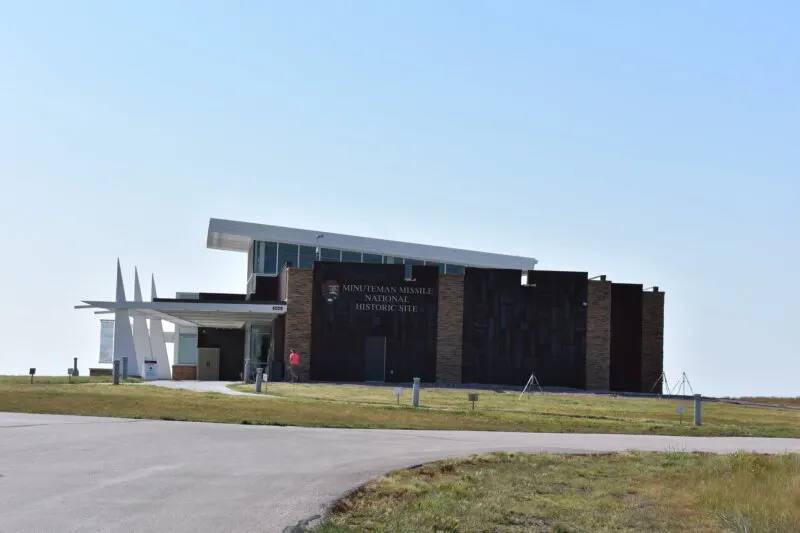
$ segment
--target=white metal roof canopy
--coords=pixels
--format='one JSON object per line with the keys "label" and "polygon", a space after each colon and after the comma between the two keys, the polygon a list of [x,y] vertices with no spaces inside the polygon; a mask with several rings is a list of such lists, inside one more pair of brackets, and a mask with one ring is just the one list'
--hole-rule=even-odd
{"label": "white metal roof canopy", "polygon": [[117,310],[127,310],[131,316],[143,316],[147,318],[165,320],[180,326],[193,327],[228,328],[242,328],[247,323],[269,323],[275,318],[286,313],[287,306],[283,304],[225,303],[209,302],[158,301],[154,302],[128,302],[84,301],[84,305],[75,308],[89,308],[96,309],[98,313],[113,312]]}
{"label": "white metal roof canopy", "polygon": [[207,248],[247,253],[253,241],[281,242],[306,246],[338,249],[362,253],[399,257],[450,264],[488,268],[516,269],[524,271],[534,270],[538,261],[533,258],[397,241],[278,226],[211,218],[209,222],[207,237]]}

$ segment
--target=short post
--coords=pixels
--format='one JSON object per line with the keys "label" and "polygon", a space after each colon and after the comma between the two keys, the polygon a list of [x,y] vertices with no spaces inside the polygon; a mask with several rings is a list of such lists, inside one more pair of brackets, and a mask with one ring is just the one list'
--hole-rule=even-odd
{"label": "short post", "polygon": [[113,384],[115,385],[119,385],[120,371],[120,361],[118,360],[114,360],[113,363],[113,368],[112,372],[113,378]]}
{"label": "short post", "polygon": [[413,378],[412,395],[412,403],[413,407],[419,407],[419,396],[420,382],[420,378],[416,377]]}
{"label": "short post", "polygon": [[702,421],[702,396],[699,394],[694,394],[694,426],[700,426]]}
{"label": "short post", "polygon": [[479,396],[478,393],[468,393],[468,400],[473,403],[472,404],[472,409],[474,412],[475,408],[475,402],[478,401]]}
{"label": "short post", "polygon": [[262,368],[257,368],[256,372],[256,376],[255,387],[256,393],[261,393],[262,387],[263,375],[264,369]]}
{"label": "short post", "polygon": [[73,367],[72,376],[78,377],[79,376],[78,365],[78,358],[76,357],[74,357],[74,362]]}
{"label": "short post", "polygon": [[397,404],[399,407],[400,403],[400,398],[402,394],[402,388],[400,387],[395,387],[393,390],[393,394],[396,398]]}
{"label": "short post", "polygon": [[128,378],[128,357],[123,355],[122,360],[122,379],[125,380]]}

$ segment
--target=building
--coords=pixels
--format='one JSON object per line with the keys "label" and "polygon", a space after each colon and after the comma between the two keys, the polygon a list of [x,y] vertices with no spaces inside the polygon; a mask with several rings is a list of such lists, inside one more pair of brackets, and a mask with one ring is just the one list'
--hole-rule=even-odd
{"label": "building", "polygon": [[282,380],[291,349],[301,354],[300,377],[301,381],[384,382],[409,382],[416,376],[429,383],[523,385],[534,372],[542,386],[638,392],[649,392],[662,373],[664,294],[656,287],[646,292],[640,284],[613,283],[604,276],[590,279],[587,272],[537,271],[537,259],[216,219],[209,220],[207,247],[249,254],[246,290],[241,294],[179,293],[174,299],[154,298],[152,302],[84,302],[91,307],[176,323],[173,378],[237,380],[263,366],[273,380]]}

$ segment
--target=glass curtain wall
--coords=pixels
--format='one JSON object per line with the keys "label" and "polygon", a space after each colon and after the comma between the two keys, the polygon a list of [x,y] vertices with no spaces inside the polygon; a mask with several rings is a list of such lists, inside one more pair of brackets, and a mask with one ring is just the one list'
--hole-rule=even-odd
{"label": "glass curtain wall", "polygon": [[271,325],[249,325],[247,334],[249,346],[246,355],[246,359],[250,364],[246,365],[250,370],[250,375],[246,378],[251,381],[256,379],[255,378],[257,368],[264,368],[268,373],[268,363],[270,359],[272,327]]}
{"label": "glass curtain wall", "polygon": [[[253,261],[253,272],[258,274],[277,275],[283,267],[288,263],[295,267],[304,268],[312,268],[317,256],[317,248],[310,246],[282,243],[258,241],[254,246]],[[400,257],[384,256],[380,254],[364,253],[331,248],[319,248],[319,259],[323,261],[350,262],[359,262],[375,264],[390,264],[423,265],[438,266],[440,273],[464,275],[464,265],[445,264],[434,261],[426,261]]]}
{"label": "glass curtain wall", "polygon": [[274,242],[263,242],[259,241],[254,245],[253,264],[253,272],[258,274],[277,275],[277,264],[278,244]]}

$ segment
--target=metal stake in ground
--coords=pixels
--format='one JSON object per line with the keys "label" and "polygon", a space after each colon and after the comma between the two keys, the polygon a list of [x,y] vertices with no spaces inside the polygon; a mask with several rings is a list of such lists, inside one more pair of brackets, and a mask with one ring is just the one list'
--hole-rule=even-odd
{"label": "metal stake in ground", "polygon": [[521,399],[525,394],[527,392],[532,393],[534,387],[538,388],[540,393],[544,393],[534,373],[532,373],[525,386],[519,398]]}
{"label": "metal stake in ground", "polygon": [[686,387],[688,387],[690,394],[694,394],[690,383],[688,377],[683,371],[681,379],[676,385],[672,392],[673,396],[676,392],[677,393],[682,396],[685,396]]}
{"label": "metal stake in ground", "polygon": [[662,388],[662,395],[667,394],[665,395],[670,395],[670,390],[665,372],[662,371],[661,375],[659,377],[656,381],[651,388],[649,392],[653,393],[658,384],[662,383],[663,387]]}

